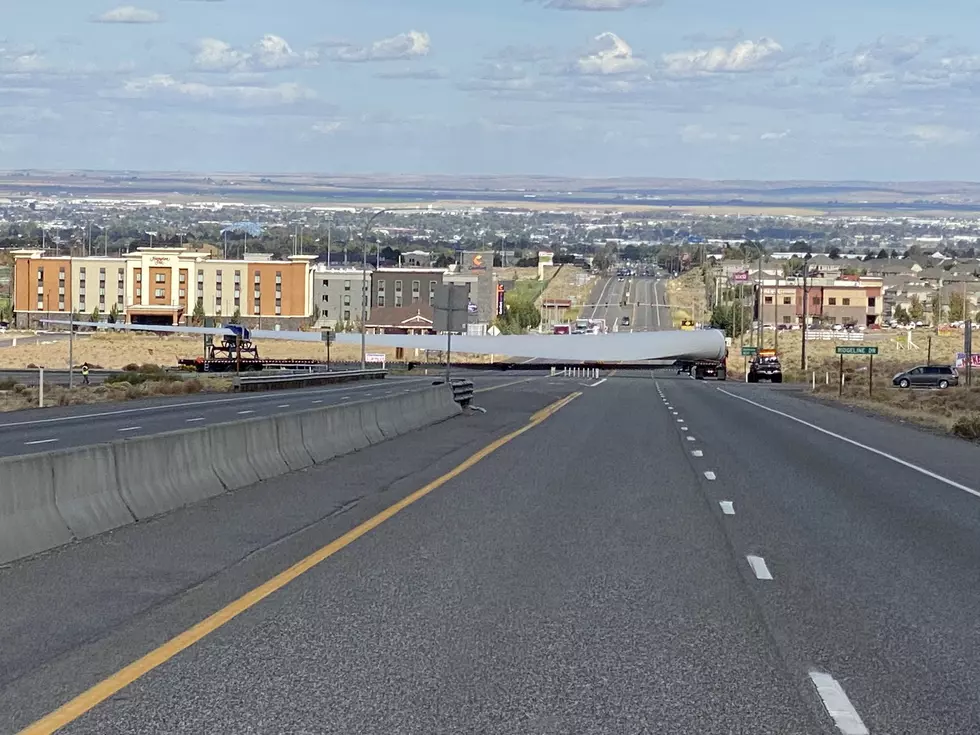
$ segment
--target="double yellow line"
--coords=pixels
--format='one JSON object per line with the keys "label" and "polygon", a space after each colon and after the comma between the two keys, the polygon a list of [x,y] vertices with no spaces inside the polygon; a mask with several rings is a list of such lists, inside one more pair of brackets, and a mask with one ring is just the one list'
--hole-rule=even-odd
{"label": "double yellow line", "polygon": [[482,448],[455,468],[419,489],[224,607],[205,619],[99,683],[23,730],[19,735],[39,735],[53,733],[75,720],[143,676],[171,659],[335,554],[411,505],[458,476],[508,443],[541,423],[582,394],[575,392],[533,414],[528,423]]}

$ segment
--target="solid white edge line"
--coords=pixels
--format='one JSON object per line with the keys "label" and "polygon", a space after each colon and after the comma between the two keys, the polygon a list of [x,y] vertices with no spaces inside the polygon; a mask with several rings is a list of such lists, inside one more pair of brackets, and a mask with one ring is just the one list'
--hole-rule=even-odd
{"label": "solid white edge line", "polygon": [[974,489],[895,456],[883,451],[836,433],[781,411],[777,410],[722,389],[718,388],[720,392],[769,412],[786,418],[822,433],[882,457],[919,473],[980,498],[980,491]]}
{"label": "solid white edge line", "polygon": [[184,422],[190,423],[204,421],[206,417],[198,417],[194,418],[188,419]]}
{"label": "solid white edge line", "polygon": [[709,481],[713,481],[717,479],[716,474],[712,471],[706,471],[705,470],[704,475]]}
{"label": "solid white edge line", "polygon": [[602,379],[590,385],[590,387],[597,387],[601,385],[607,381],[607,378],[602,378]]}
{"label": "solid white edge line", "polygon": [[735,515],[735,512],[732,501],[720,501],[720,505],[722,510],[725,515]]}
{"label": "solid white edge line", "polygon": [[772,580],[773,578],[763,557],[748,555],[747,559],[757,579],[762,580]]}
{"label": "solid white edge line", "polygon": [[815,671],[810,671],[809,675],[825,707],[840,731],[846,735],[869,735],[869,731],[854,708],[842,686],[830,675]]}
{"label": "solid white edge line", "polygon": [[237,412],[238,415],[248,415],[253,414],[256,412],[253,410],[245,410]]}
{"label": "solid white edge line", "polygon": [[26,446],[40,445],[57,442],[60,439],[54,438],[53,439],[39,440],[31,441],[23,443]]}
{"label": "solid white edge line", "polygon": [[142,428],[141,426],[132,426],[134,427],[129,427],[121,428],[116,431],[120,432],[129,432],[138,430]]}
{"label": "solid white edge line", "polygon": [[691,453],[693,457],[699,458],[703,457],[703,451],[701,450],[693,450]]}

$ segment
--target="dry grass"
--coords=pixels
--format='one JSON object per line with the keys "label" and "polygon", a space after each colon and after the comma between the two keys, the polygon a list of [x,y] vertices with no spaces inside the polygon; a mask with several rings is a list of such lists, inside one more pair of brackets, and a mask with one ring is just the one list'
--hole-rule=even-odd
{"label": "dry grass", "polygon": [[[572,301],[572,307],[568,310],[563,310],[559,317],[563,321],[573,321],[587,302],[596,278],[586,273],[580,268],[570,265],[566,265],[553,275],[537,301],[539,305],[545,300],[556,299],[567,299]],[[551,312],[541,314],[546,320],[551,318],[555,315]]]}
{"label": "dry grass", "polygon": [[[74,341],[74,362],[77,366],[84,362],[107,369],[118,370],[131,363],[176,366],[179,359],[192,359],[204,355],[203,339],[183,335],[163,336],[151,335],[96,333]],[[67,339],[45,344],[21,345],[0,349],[0,369],[23,369],[30,365],[43,366],[49,369],[67,369],[69,348]],[[326,351],[321,343],[278,340],[264,340],[259,343],[259,354],[266,359],[311,359],[326,360]],[[360,344],[335,344],[331,348],[331,359],[337,361],[360,360]],[[389,361],[395,360],[395,348],[373,348],[368,337],[368,350],[373,353],[384,353]],[[478,361],[490,360],[488,356],[471,356],[459,354],[455,359]],[[414,350],[406,350],[406,359],[423,360],[424,352],[413,356]]]}
{"label": "dry grass", "polygon": [[838,398],[838,387],[836,383],[829,385],[818,385],[816,395],[827,399],[838,400],[848,405],[863,408],[883,415],[945,431],[973,440],[980,440],[980,387],[960,387],[943,390],[903,390],[891,387],[890,377],[879,376],[876,371],[876,384],[873,393],[869,396],[866,376],[855,375],[845,384],[842,397]]}
{"label": "dry grass", "polygon": [[[802,331],[795,330],[778,332],[778,350],[786,381],[792,382],[811,381],[812,371],[816,371],[818,381],[824,380],[828,371],[832,381],[839,370],[839,356],[834,353],[837,345],[854,346],[869,345],[878,346],[879,353],[874,360],[876,380],[885,378],[889,382],[895,373],[927,362],[928,333],[913,334],[913,342],[918,348],[907,349],[905,332],[898,333],[893,330],[882,330],[876,333],[870,333],[863,342],[855,342],[812,340],[807,341],[807,360],[809,368],[805,376],[801,370]],[[937,336],[932,334],[932,362],[936,364],[953,364],[957,351],[962,351],[962,336]],[[850,355],[844,357],[845,371],[867,369],[868,357]],[[772,349],[775,345],[774,332],[770,330],[763,334],[763,347]],[[731,354],[739,357],[738,339],[735,339]],[[747,334],[745,345],[755,344]]]}
{"label": "dry grass", "polygon": [[[232,387],[232,379],[209,376],[184,380],[147,380],[138,384],[124,382],[86,387],[77,387],[70,391],[63,386],[48,386],[45,390],[45,407],[83,405],[124,401],[157,396],[189,395],[203,392],[214,393],[229,392]],[[0,391],[0,411],[12,411],[38,407],[38,388],[14,384],[9,390]]]}
{"label": "dry grass", "polygon": [[668,281],[667,290],[667,301],[671,308],[672,323],[675,328],[679,327],[682,320],[691,319],[697,322],[705,323],[709,321],[710,315],[707,310],[707,302],[703,278],[700,269],[693,269],[679,277]]}

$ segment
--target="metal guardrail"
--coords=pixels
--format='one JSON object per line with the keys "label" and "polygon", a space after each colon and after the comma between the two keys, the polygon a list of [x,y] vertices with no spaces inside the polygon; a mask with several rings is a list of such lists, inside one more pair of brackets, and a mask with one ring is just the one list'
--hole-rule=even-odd
{"label": "metal guardrail", "polygon": [[383,379],[387,374],[386,370],[376,369],[327,372],[306,372],[301,374],[277,375],[241,376],[233,379],[233,391],[238,392],[248,392],[277,389],[310,387],[327,384],[375,379]]}

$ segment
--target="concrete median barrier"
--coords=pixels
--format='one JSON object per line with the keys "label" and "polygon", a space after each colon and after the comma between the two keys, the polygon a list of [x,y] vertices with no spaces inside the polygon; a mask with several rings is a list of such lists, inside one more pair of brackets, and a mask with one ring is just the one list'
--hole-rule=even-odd
{"label": "concrete median barrier", "polygon": [[0,459],[0,563],[12,561],[142,520],[265,480],[318,464],[447,419],[461,412],[447,387],[433,387],[393,397],[314,409],[300,413],[246,420],[66,450]]}
{"label": "concrete median barrier", "polygon": [[53,471],[53,479],[57,509],[76,539],[87,538],[132,523],[136,519],[121,494],[117,473],[117,467],[112,444],[102,444],[54,452],[49,455]]}
{"label": "concrete median barrier", "polygon": [[314,464],[314,460],[304,444],[304,438],[302,421],[295,416],[281,416],[275,418],[275,426],[279,453],[291,471],[295,471],[308,468]]}
{"label": "concrete median barrier", "polygon": [[120,494],[137,520],[142,520],[221,494],[225,488],[212,466],[213,453],[209,434],[206,429],[191,429],[118,442],[111,445],[115,455]]}
{"label": "concrete median barrier", "polygon": [[0,460],[0,564],[56,547],[71,542],[74,536],[56,508],[53,469],[49,453]]}
{"label": "concrete median barrier", "polygon": [[299,416],[301,422],[304,445],[316,464],[366,448],[371,443],[362,427],[360,419],[360,408],[356,405],[342,405],[320,410],[305,411]]}

